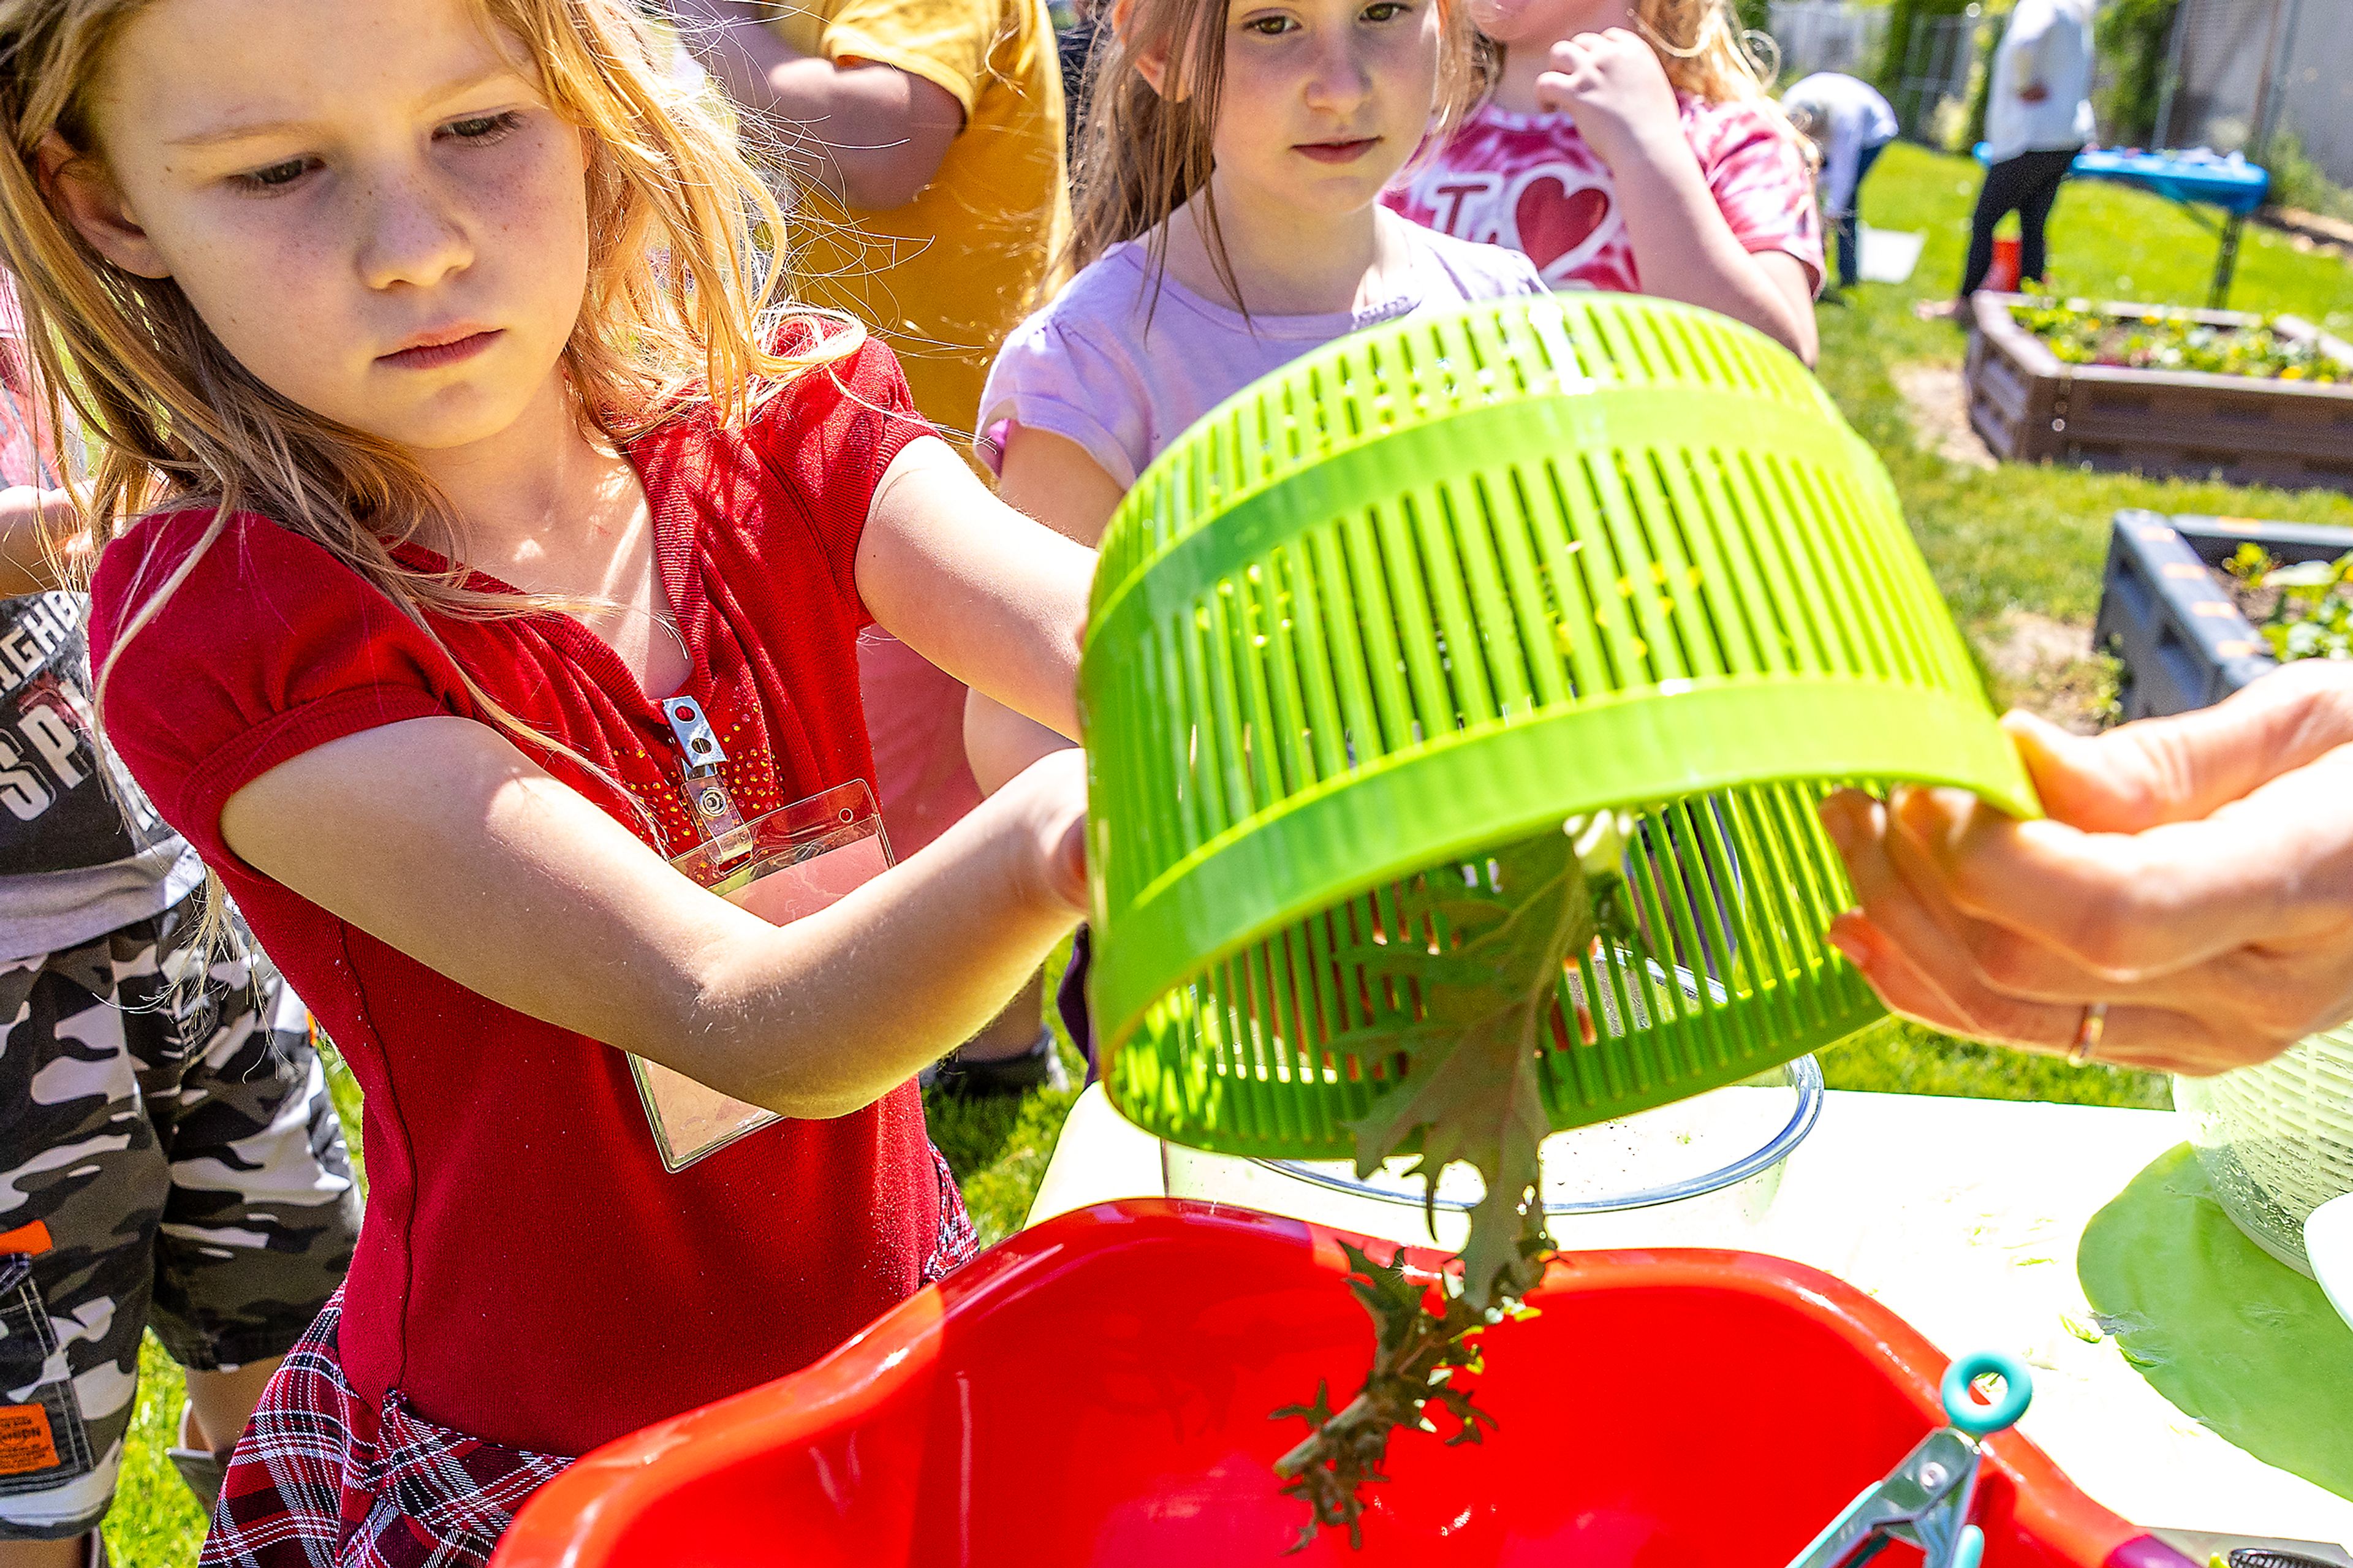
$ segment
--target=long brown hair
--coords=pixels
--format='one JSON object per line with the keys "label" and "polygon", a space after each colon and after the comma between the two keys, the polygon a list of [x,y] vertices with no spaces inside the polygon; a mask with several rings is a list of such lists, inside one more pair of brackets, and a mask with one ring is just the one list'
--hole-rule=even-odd
{"label": "long brown hair", "polygon": [[[1164,266],[1168,218],[1199,195],[1203,236],[1219,280],[1239,305],[1240,297],[1225,248],[1209,181],[1213,162],[1212,140],[1221,100],[1229,0],[1128,0],[1103,6],[1089,68],[1090,90],[1073,178],[1073,221],[1060,271],[1071,276],[1119,243],[1146,236],[1155,278]],[[1439,79],[1425,147],[1436,147],[1457,128],[1484,90],[1486,52],[1461,0],[1432,0],[1440,7],[1442,31]],[[1153,88],[1137,62],[1156,56],[1166,59],[1162,92]]]}

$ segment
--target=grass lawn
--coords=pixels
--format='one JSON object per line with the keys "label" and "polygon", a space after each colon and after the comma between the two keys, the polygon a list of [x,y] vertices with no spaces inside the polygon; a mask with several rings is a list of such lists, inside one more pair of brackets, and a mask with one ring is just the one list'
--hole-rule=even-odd
{"label": "grass lawn", "polygon": [[[2035,702],[2045,693],[2036,680],[2009,675],[2000,651],[2019,611],[2066,627],[2088,626],[2095,607],[2110,516],[2123,507],[2353,523],[2353,499],[2322,492],[2287,493],[2046,468],[1983,469],[1948,460],[1919,442],[1896,378],[1899,370],[1957,366],[1966,343],[1955,327],[1915,321],[1910,305],[1956,289],[1978,171],[1968,162],[1898,144],[1882,158],[1863,192],[1863,215],[1875,227],[1926,231],[1930,240],[1910,285],[1863,287],[1851,303],[1821,307],[1821,374],[1849,417],[1885,460],[1940,584],[1989,666],[1989,679],[2001,700]],[[2053,281],[2070,294],[2201,305],[2215,240],[2174,205],[2125,188],[2076,181],[2064,188],[2052,223]],[[2073,1070],[2049,1059],[1954,1041],[1893,1021],[1823,1055],[1831,1087],[2137,1106],[2168,1104],[2164,1079],[2111,1069]],[[934,1101],[934,1134],[960,1178],[985,1243],[1018,1229],[1074,1095],[1044,1093],[976,1109]],[[143,1568],[192,1568],[203,1523],[162,1454],[182,1400],[181,1377],[150,1337],[119,1500],[105,1527],[116,1560]],[[2299,252],[2281,235],[2249,229],[2232,302],[2240,309],[2295,312],[2345,335],[2353,332],[2353,269],[2330,258]],[[343,1079],[339,1097],[352,1118],[357,1095]]]}
{"label": "grass lawn", "polygon": [[[2121,507],[2353,523],[2353,498],[2320,491],[2293,493],[2058,468],[2010,466],[1990,472],[1947,461],[1917,447],[1894,374],[1903,366],[1960,364],[1967,342],[1957,328],[1913,319],[1914,300],[1945,296],[1957,287],[1978,174],[1970,163],[1901,144],[1889,148],[1862,193],[1864,219],[1876,227],[1926,232],[1930,239],[1910,285],[1862,287],[1851,305],[1820,308],[1821,375],[1849,417],[1885,460],[1943,591],[1972,635],[1991,641],[2006,611],[2022,609],[2066,622],[2088,623],[2094,613],[2111,515]],[[2071,295],[2202,305],[2216,241],[2174,205],[2122,186],[2077,180],[2063,186],[2050,227],[2052,283]],[[2342,334],[2353,330],[2353,268],[2323,255],[2298,253],[2281,234],[2249,226],[2231,300],[2235,309],[2296,313]]]}

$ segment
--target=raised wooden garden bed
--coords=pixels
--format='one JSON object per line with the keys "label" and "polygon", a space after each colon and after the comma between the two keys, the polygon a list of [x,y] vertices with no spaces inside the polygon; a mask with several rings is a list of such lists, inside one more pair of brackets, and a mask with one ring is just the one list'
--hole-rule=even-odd
{"label": "raised wooden garden bed", "polygon": [[[2353,489],[2353,384],[2309,384],[2238,375],[2063,363],[2010,315],[2021,295],[1977,294],[1967,372],[1971,426],[1998,457],[2019,461],[2057,460],[2157,475],[2219,476],[2228,483]],[[2220,327],[2252,328],[2264,320],[2253,314],[2111,304],[2098,308],[2122,320],[2160,313]],[[2282,336],[2315,342],[2330,357],[2353,367],[2353,347],[2294,317],[2279,317],[2271,323]]]}
{"label": "raised wooden garden bed", "polygon": [[2333,560],[2353,551],[2353,528],[2126,510],[2116,514],[2094,638],[2094,646],[2117,657],[2124,668],[2119,699],[2126,720],[2187,711],[2218,702],[2277,667],[2263,637],[2241,612],[2217,572],[2244,542],[2254,542],[2283,563]]}

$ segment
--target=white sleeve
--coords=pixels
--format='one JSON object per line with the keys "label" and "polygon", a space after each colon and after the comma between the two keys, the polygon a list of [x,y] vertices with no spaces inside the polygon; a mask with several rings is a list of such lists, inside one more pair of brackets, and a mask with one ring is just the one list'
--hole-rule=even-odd
{"label": "white sleeve", "polygon": [[2016,86],[2044,84],[2045,56],[2056,19],[2051,0],[2021,0],[2003,38],[2000,48],[2010,57],[2011,82]]}
{"label": "white sleeve", "polygon": [[1844,215],[1853,209],[1864,128],[1863,116],[1855,106],[1841,106],[1843,111],[1832,113],[1822,178],[1822,187],[1826,210],[1834,215]]}

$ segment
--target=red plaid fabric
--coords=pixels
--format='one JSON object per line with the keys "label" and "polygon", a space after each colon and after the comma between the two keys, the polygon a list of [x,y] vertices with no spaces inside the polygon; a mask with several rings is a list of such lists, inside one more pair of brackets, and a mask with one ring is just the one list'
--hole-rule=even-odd
{"label": "red plaid fabric", "polygon": [[931,1285],[970,1260],[979,1251],[977,1237],[953,1173],[935,1145],[931,1152],[938,1181],[939,1195],[939,1230],[933,1253],[920,1273],[923,1284]]}
{"label": "red plaid fabric", "polygon": [[[572,1458],[506,1447],[429,1423],[412,1413],[397,1389],[375,1410],[360,1398],[341,1366],[338,1340],[343,1295],[339,1289],[272,1379],[231,1459],[199,1568],[480,1568],[530,1494],[565,1469]],[[935,1148],[932,1151],[939,1184],[940,1234],[921,1275],[930,1284],[968,1261],[978,1250],[976,1234],[950,1168]]]}
{"label": "red plaid fabric", "polygon": [[200,1563],[209,1568],[480,1568],[525,1499],[569,1465],[570,1458],[504,1447],[427,1423],[409,1411],[396,1390],[377,1411],[361,1401],[340,1366],[338,1343],[342,1298],[339,1290],[275,1374],[231,1460]]}

